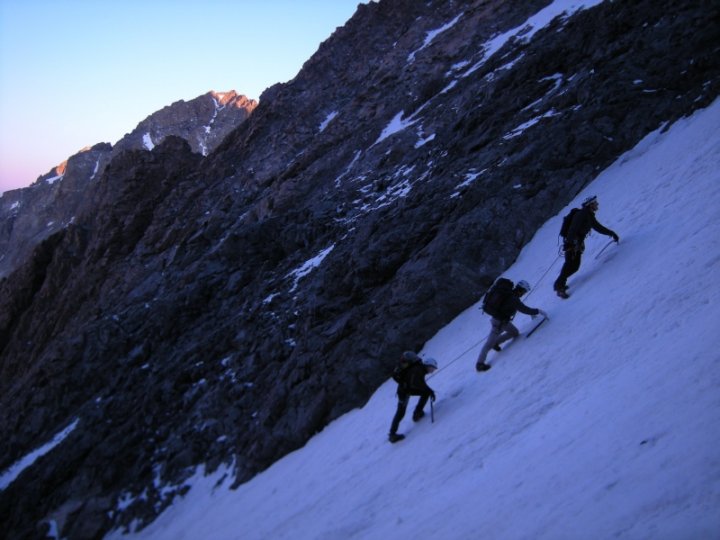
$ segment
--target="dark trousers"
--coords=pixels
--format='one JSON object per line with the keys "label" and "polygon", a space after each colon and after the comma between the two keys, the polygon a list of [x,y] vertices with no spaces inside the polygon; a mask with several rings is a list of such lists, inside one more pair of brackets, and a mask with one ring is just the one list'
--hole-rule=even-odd
{"label": "dark trousers", "polygon": [[[412,394],[399,390],[398,391],[398,402],[397,409],[392,421],[390,429],[390,434],[395,434],[399,427],[399,425],[405,414],[409,401],[410,395],[419,395],[417,394]],[[415,409],[415,413],[419,413],[422,412],[430,396],[429,394],[421,394]]]}
{"label": "dark trousers", "polygon": [[580,249],[570,250],[565,250],[565,261],[559,275],[554,284],[554,290],[565,289],[567,286],[567,279],[572,275],[578,271],[580,266],[583,251],[581,247]]}

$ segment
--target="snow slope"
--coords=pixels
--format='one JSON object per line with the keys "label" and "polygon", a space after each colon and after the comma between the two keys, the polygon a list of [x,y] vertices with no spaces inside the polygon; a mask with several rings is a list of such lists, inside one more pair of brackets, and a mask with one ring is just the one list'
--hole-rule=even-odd
{"label": "snow slope", "polygon": [[[505,275],[535,284],[525,303],[546,310],[552,318],[529,339],[522,337],[488,358],[494,369],[478,375],[473,364],[490,324],[477,305],[464,312],[426,344],[422,352],[438,359],[442,368],[428,380],[437,393],[434,424],[428,416],[416,425],[410,419],[414,398],[400,429],[408,438],[393,446],[385,439],[396,404],[392,380],[380,388],[365,407],[340,418],[298,450],[236,490],[229,490],[230,476],[221,471],[205,478],[200,470],[190,482],[193,488],[147,528],[129,536],[140,539],[421,539],[425,538],[560,539],[667,539],[720,538],[720,159],[720,102],[672,125],[665,133],[654,132],[605,171],[575,201],[594,193],[600,198],[599,221],[619,233],[621,241],[594,258],[609,239],[596,233],[589,238],[581,271],[569,280],[571,299],[561,300],[552,293],[552,283],[561,267],[556,236],[563,213],[546,222]],[[521,314],[515,320],[524,332],[534,323]],[[108,538],[126,538],[117,530]]]}

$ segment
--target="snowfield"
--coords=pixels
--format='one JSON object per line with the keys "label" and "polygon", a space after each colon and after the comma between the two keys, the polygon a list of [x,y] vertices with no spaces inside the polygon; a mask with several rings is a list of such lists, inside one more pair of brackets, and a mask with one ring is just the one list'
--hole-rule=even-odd
{"label": "snowfield", "polygon": [[[189,483],[193,488],[146,528],[127,536],[116,530],[107,538],[168,539],[425,539],[703,539],[720,537],[720,177],[720,100],[710,107],[651,134],[596,178],[564,212],[546,222],[504,275],[514,280],[525,279],[534,287],[524,301],[547,311],[551,319],[527,340],[524,335],[489,357],[492,370],[476,374],[473,365],[490,323],[477,304],[464,312],[427,343],[420,354],[437,358],[441,368],[427,380],[437,393],[434,424],[428,415],[415,425],[411,419],[414,397],[399,430],[408,438],[392,446],[386,436],[396,404],[395,385],[391,380],[379,389],[364,408],[347,413],[295,452],[235,490],[230,490],[231,476],[226,469],[205,477],[200,469]],[[620,243],[595,256],[610,239],[595,232],[589,237],[581,270],[569,280],[571,299],[561,301],[551,289],[561,265],[557,236],[563,214],[592,193],[600,198],[599,221],[620,234]],[[515,321],[524,333],[535,323],[519,314]]]}

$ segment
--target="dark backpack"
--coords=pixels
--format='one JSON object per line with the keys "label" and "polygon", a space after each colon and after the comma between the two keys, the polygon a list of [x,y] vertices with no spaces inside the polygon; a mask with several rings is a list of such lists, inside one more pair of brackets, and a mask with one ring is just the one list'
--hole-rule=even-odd
{"label": "dark backpack", "polygon": [[578,208],[573,208],[563,219],[560,231],[560,236],[564,239],[566,239],[572,222],[575,215],[579,210]]}
{"label": "dark backpack", "polygon": [[485,295],[482,308],[485,313],[497,319],[509,319],[514,313],[514,309],[512,305],[509,301],[513,295],[514,285],[512,281],[503,277],[497,279]]}
{"label": "dark backpack", "polygon": [[392,375],[393,380],[400,384],[404,383],[405,381],[408,369],[413,365],[422,362],[421,358],[412,352],[405,352],[393,370]]}

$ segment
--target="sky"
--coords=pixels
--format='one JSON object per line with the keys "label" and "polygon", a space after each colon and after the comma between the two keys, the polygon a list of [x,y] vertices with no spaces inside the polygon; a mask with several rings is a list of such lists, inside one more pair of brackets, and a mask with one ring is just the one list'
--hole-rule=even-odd
{"label": "sky", "polygon": [[177,100],[189,100],[211,91],[234,90],[256,100],[267,86],[291,80],[324,40],[351,17],[359,4],[369,0],[127,0],[120,2],[111,0],[0,0],[0,192],[26,186],[83,148],[103,141],[114,144],[146,117]]}
{"label": "sky", "polygon": [[[396,404],[395,384],[390,380],[378,389],[366,405],[337,419],[304,445],[237,489],[230,491],[231,476],[225,467],[205,477],[201,466],[185,483],[191,488],[145,529],[126,535],[114,530],[107,540],[262,540],[424,539],[575,540],[604,538],[670,540],[717,537],[720,526],[720,339],[717,329],[720,321],[720,222],[717,218],[720,195],[716,174],[720,166],[720,98],[707,108],[650,134],[603,172],[567,207],[543,225],[504,275],[515,281],[526,279],[533,287],[523,301],[546,311],[550,319],[529,338],[525,335],[538,322],[520,314],[514,320],[523,335],[487,357],[492,369],[478,374],[473,366],[489,327],[489,318],[474,304],[430,339],[418,353],[436,358],[441,368],[427,379],[437,396],[432,413],[416,424],[411,419],[414,397],[399,430],[407,439],[391,445],[386,438]],[[551,288],[562,261],[558,251],[558,233],[563,215],[591,194],[599,198],[598,220],[620,234],[619,245],[594,232],[588,239],[580,271],[569,279],[570,300],[559,299]],[[82,429],[82,421],[65,426],[57,436],[0,476],[0,489],[14,481],[41,451],[51,451],[71,429]],[[129,506],[139,494],[126,493],[117,508]],[[62,524],[50,523],[56,539]]]}

